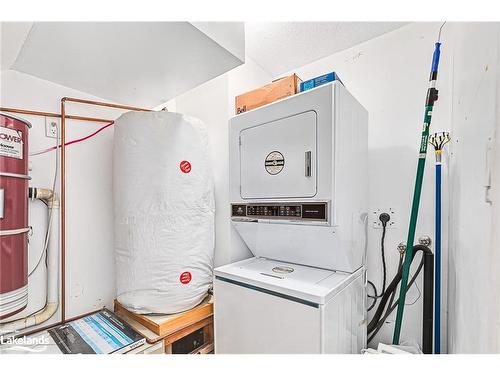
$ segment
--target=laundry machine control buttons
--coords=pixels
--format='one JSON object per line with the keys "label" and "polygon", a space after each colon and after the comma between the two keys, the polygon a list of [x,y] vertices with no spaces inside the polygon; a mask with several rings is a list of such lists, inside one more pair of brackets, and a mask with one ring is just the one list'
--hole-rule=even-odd
{"label": "laundry machine control buttons", "polygon": [[255,218],[260,217],[264,217],[267,219],[282,219],[305,220],[312,220],[327,221],[327,202],[320,202],[318,203],[304,203],[256,204],[250,204],[246,205],[242,204],[232,204],[232,217],[251,217]]}

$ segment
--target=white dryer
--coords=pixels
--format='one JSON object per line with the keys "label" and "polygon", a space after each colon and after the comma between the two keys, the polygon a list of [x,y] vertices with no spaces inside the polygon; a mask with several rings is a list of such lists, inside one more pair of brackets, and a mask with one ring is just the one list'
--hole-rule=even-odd
{"label": "white dryer", "polygon": [[230,188],[232,224],[255,257],[215,269],[214,293],[215,313],[215,353],[358,353],[366,344],[366,322],[365,265],[367,198],[367,112],[340,83],[334,82],[233,117],[230,121]]}

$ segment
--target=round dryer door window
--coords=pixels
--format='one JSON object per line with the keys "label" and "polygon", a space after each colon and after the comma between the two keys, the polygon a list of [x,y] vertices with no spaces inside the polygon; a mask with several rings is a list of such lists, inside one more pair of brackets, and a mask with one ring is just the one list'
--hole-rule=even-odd
{"label": "round dryer door window", "polygon": [[274,152],[269,153],[266,158],[265,161],[265,166],[266,170],[269,174],[274,175],[278,174],[283,170],[285,163],[284,157],[281,153],[277,151],[272,151]]}

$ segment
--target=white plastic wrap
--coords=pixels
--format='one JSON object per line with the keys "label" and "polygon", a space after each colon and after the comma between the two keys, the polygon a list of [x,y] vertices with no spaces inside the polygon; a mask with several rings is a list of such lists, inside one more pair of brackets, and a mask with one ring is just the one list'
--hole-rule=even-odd
{"label": "white plastic wrap", "polygon": [[209,162],[207,131],[201,120],[179,114],[164,112],[128,112],[115,121],[113,160],[114,233],[116,264],[117,300],[128,309],[141,314],[157,313],[164,314],[176,313],[194,307],[204,299],[212,282],[214,243],[214,223],[215,207],[212,176]]}

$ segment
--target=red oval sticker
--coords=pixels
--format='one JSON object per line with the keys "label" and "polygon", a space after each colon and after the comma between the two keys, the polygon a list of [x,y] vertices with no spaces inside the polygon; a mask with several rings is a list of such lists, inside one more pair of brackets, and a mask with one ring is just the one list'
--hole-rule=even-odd
{"label": "red oval sticker", "polygon": [[189,161],[183,160],[180,164],[180,168],[183,173],[189,173],[191,170],[191,165]]}
{"label": "red oval sticker", "polygon": [[186,271],[186,272],[181,273],[180,277],[179,279],[182,284],[187,284],[191,281],[192,277],[191,273]]}

